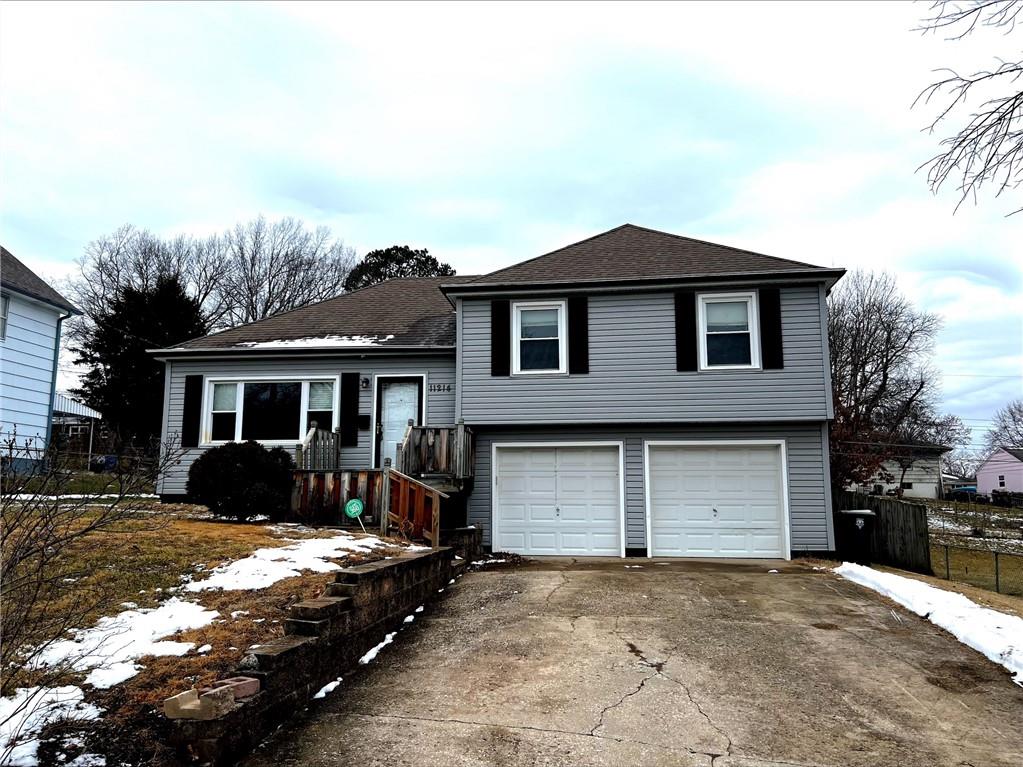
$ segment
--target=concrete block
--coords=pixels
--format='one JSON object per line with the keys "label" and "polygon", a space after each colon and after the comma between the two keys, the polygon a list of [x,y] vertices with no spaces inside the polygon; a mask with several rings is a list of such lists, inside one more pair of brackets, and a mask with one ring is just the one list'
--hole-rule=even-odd
{"label": "concrete block", "polygon": [[164,712],[167,717],[173,719],[190,719],[206,721],[218,718],[234,709],[235,705],[235,697],[230,687],[222,687],[201,692],[193,689],[164,700]]}
{"label": "concrete block", "polygon": [[225,679],[216,681],[212,685],[212,689],[225,687],[230,689],[236,700],[247,698],[252,696],[259,692],[260,688],[260,680],[249,676],[236,676]]}
{"label": "concrete block", "polygon": [[297,603],[290,608],[290,617],[302,620],[320,620],[330,618],[350,609],[352,605],[351,597],[341,596],[320,596],[322,597],[307,600]]}

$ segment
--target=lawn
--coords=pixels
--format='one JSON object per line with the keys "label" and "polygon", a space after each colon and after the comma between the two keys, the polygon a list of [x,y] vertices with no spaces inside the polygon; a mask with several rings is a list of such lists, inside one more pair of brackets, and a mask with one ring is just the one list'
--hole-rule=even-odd
{"label": "lawn", "polygon": [[[946,547],[940,543],[931,542],[931,563],[934,575],[996,591],[995,564],[995,555],[993,551],[978,548],[958,546],[951,540],[946,552]],[[1007,595],[1023,596],[1023,555],[1002,552],[998,556],[998,591]]]}
{"label": "lawn", "polygon": [[[290,604],[319,595],[334,576],[332,572],[312,573],[281,579],[265,588],[254,588],[239,578],[237,589],[189,591],[189,581],[202,581],[215,567],[246,558],[256,550],[296,545],[296,541],[337,536],[339,532],[260,523],[244,524],[211,519],[202,507],[163,505],[152,500],[132,501],[133,513],[111,530],[90,535],[65,552],[60,575],[70,573],[60,597],[42,608],[56,615],[73,600],[85,600],[90,607],[76,628],[89,628],[102,618],[168,606],[173,599],[195,602],[220,614],[204,627],[174,633],[169,639],[193,643],[193,649],[182,655],[140,658],[138,674],[105,690],[83,685],[86,700],[104,710],[102,719],[82,725],[57,725],[50,728],[39,749],[39,764],[51,763],[61,751],[75,755],[64,741],[82,735],[87,749],[108,754],[107,763],[157,764],[169,761],[160,736],[167,723],[159,714],[163,699],[193,686],[203,686],[234,670],[248,647],[283,634],[283,619]],[[354,551],[336,561],[345,565],[398,553],[398,541],[366,552]],[[36,682],[32,670],[18,669],[17,686],[31,686]],[[85,673],[70,673],[58,683],[82,685]]]}

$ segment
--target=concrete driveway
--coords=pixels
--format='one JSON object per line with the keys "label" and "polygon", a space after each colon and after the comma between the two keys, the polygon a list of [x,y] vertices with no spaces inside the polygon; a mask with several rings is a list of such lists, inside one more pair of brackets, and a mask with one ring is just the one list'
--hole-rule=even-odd
{"label": "concrete driveway", "polygon": [[469,574],[382,653],[372,667],[348,678],[328,700],[313,707],[248,761],[250,765],[705,765],[724,767],[783,765],[987,766],[1023,764],[1023,693],[1006,672],[925,621],[848,582],[795,564],[627,560],[534,562],[522,568]]}

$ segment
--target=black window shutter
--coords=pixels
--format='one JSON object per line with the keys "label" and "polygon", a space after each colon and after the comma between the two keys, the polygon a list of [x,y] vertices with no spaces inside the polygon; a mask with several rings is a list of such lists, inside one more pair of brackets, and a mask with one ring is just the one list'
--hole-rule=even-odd
{"label": "black window shutter", "polygon": [[200,435],[203,381],[203,375],[186,375],[185,380],[183,409],[180,433],[181,447],[198,447]]}
{"label": "black window shutter", "polygon": [[341,373],[341,384],[339,401],[340,405],[340,435],[342,447],[353,447],[358,445],[360,384],[360,374],[356,372],[348,373]]}
{"label": "black window shutter", "polygon": [[510,376],[511,336],[510,301],[501,299],[491,301],[491,376]]}
{"label": "black window shutter", "polygon": [[676,360],[676,370],[685,372],[698,370],[697,358],[698,354],[698,335],[696,312],[696,295],[694,291],[677,291],[674,296],[675,308]]}
{"label": "black window shutter", "polygon": [[761,351],[761,361],[763,369],[780,369],[784,368],[783,359],[783,347],[780,300],[780,290],[776,288],[761,288],[759,292],[759,328]]}
{"label": "black window shutter", "polygon": [[568,370],[570,374],[589,374],[589,367],[588,300],[586,296],[575,296],[569,298],[567,303],[568,311],[567,331],[568,335]]}

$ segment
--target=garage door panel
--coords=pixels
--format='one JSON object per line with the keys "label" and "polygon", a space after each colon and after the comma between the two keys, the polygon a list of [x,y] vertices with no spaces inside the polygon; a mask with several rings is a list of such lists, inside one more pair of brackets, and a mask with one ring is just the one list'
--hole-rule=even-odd
{"label": "garage door panel", "polygon": [[617,556],[621,554],[619,452],[618,447],[601,446],[597,447],[497,448],[496,455],[497,489],[494,508],[497,537],[509,551],[528,554],[608,555]]}
{"label": "garage door panel", "polygon": [[651,445],[648,454],[651,553],[656,556],[776,557],[784,556],[781,450],[775,446],[741,446]]}

